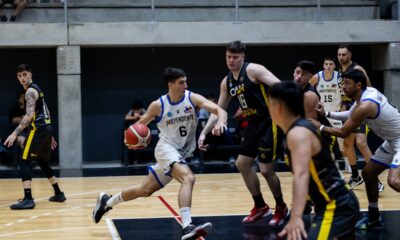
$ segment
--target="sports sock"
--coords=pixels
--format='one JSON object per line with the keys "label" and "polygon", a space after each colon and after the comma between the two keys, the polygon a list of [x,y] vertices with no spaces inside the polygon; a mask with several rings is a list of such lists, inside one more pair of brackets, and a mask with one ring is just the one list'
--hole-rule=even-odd
{"label": "sports sock", "polygon": [[351,165],[352,177],[353,178],[358,178],[359,177],[359,173],[358,170],[357,165]]}
{"label": "sports sock", "polygon": [[253,196],[253,198],[256,208],[261,208],[266,206],[266,204],[263,198],[262,194],[260,194],[256,196]]}
{"label": "sports sock", "polygon": [[276,202],[276,205],[282,205],[280,206],[285,205],[282,194],[281,196],[277,197],[274,197]]}
{"label": "sports sock", "polygon": [[377,207],[373,207],[369,206],[368,209],[369,221],[377,221],[379,218],[379,208]]}
{"label": "sports sock", "polygon": [[58,183],[56,183],[52,185],[53,188],[56,195],[61,194],[61,191],[58,185]]}
{"label": "sports sock", "polygon": [[189,207],[179,208],[181,218],[182,220],[183,228],[184,228],[189,225],[192,221],[191,216],[191,208]]}
{"label": "sports sock", "polygon": [[118,194],[113,196],[108,200],[106,204],[108,207],[112,207],[119,203],[124,202],[124,198],[123,200],[122,195],[123,194],[119,193]]}
{"label": "sports sock", "polygon": [[24,189],[24,199],[28,199],[31,200],[32,198],[31,188],[26,188],[28,189]]}

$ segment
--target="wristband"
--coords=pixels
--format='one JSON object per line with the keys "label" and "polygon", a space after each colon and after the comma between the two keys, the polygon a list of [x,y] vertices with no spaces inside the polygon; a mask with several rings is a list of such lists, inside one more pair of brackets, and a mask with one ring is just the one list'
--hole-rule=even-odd
{"label": "wristband", "polygon": [[322,125],[319,127],[319,130],[322,134],[323,128],[326,126]]}

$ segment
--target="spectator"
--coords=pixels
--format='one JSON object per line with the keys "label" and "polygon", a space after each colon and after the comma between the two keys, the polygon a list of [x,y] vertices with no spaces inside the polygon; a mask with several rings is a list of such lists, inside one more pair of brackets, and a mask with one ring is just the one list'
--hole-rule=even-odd
{"label": "spectator", "polygon": [[25,8],[27,4],[27,0],[0,0],[0,21],[5,22],[7,22],[8,18],[6,17],[1,9],[4,5],[8,3],[13,5],[15,8],[14,12],[10,18],[10,22],[15,22],[18,15],[19,16],[22,12],[24,8]]}
{"label": "spectator", "polygon": [[125,119],[125,123],[126,127],[137,122],[142,116],[145,112],[145,107],[144,109],[143,104],[140,100],[136,100],[132,103],[131,108],[131,110],[126,114]]}
{"label": "spectator", "polygon": [[237,139],[237,142],[240,143],[244,140],[244,136],[245,130],[247,127],[249,123],[248,122],[246,116],[243,112],[239,106],[236,112],[233,117],[234,120],[235,118],[236,126],[235,135],[235,139]]}
{"label": "spectator", "polygon": [[[10,110],[9,117],[9,121],[13,129],[15,129],[20,123],[22,119],[25,114],[25,93],[23,92],[19,92],[17,96],[16,103],[14,107]],[[18,147],[22,148],[25,139],[27,135],[27,129],[24,129],[21,133],[17,138],[17,143]]]}

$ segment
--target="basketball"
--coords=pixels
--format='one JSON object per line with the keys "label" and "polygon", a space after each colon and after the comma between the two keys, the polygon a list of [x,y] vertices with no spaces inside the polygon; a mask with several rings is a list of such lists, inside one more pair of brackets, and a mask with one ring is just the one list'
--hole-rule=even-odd
{"label": "basketball", "polygon": [[151,141],[151,132],[149,128],[145,125],[140,123],[136,123],[131,125],[125,130],[124,137],[124,142],[127,147],[131,149],[142,149],[148,146]]}

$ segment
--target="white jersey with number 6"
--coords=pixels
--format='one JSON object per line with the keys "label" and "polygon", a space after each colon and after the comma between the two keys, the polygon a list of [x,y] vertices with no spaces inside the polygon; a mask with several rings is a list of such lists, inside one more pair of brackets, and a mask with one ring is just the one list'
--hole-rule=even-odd
{"label": "white jersey with number 6", "polygon": [[160,97],[162,108],[161,118],[159,120],[157,126],[160,132],[159,134],[160,142],[158,143],[167,143],[176,149],[184,159],[192,156],[193,152],[196,148],[196,132],[198,119],[197,118],[196,108],[190,99],[191,92],[186,90],[182,99],[176,103],[172,103],[168,95],[164,95]]}

